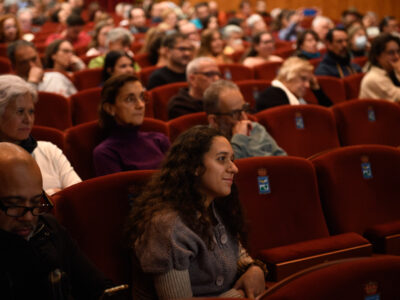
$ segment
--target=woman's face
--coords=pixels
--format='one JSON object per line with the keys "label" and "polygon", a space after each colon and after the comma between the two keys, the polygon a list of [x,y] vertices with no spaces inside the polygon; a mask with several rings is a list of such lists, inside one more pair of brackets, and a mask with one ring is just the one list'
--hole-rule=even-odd
{"label": "woman's face", "polygon": [[106,39],[108,32],[114,27],[112,26],[107,25],[103,27],[102,27],[99,32],[97,38],[98,43],[99,47],[105,47],[106,45]]}
{"label": "woman's face", "polygon": [[225,137],[219,136],[213,138],[211,146],[208,152],[203,155],[203,163],[205,170],[204,174],[201,177],[199,192],[206,197],[206,205],[208,206],[215,198],[228,196],[231,192],[231,187],[233,183],[233,179],[238,170],[233,161],[233,151],[230,142]]}
{"label": "woman's face", "polygon": [[142,124],[143,122],[145,110],[144,93],[144,89],[142,85],[139,81],[125,83],[120,89],[117,96],[114,104],[108,104],[108,108],[104,107],[108,113],[113,116],[117,124],[124,126],[127,125],[138,126]]}
{"label": "woman's face", "polygon": [[273,39],[271,35],[267,33],[261,35],[259,44],[255,46],[256,51],[257,51],[259,56],[266,58],[270,55],[272,54],[272,53],[275,49],[275,44]]}
{"label": "woman's face", "polygon": [[0,141],[3,142],[19,143],[21,141],[28,138],[33,126],[34,120],[34,103],[32,98],[30,94],[20,96],[13,101],[9,102],[5,109],[3,114],[0,118]]}
{"label": "woman's face", "polygon": [[211,42],[211,51],[213,55],[220,55],[223,51],[224,44],[219,33],[217,32],[216,31],[213,35]]}
{"label": "woman's face", "polygon": [[207,29],[216,30],[218,30],[219,26],[218,24],[218,20],[215,16],[211,16],[208,23]]}
{"label": "woman's face", "polygon": [[393,64],[397,62],[400,58],[400,45],[399,45],[394,41],[388,41],[390,42],[386,43],[385,51],[382,52],[377,59],[378,62],[381,67],[390,73],[393,69]]}
{"label": "woman's face", "polygon": [[296,97],[301,98],[304,96],[310,86],[310,82],[313,76],[312,72],[306,71],[300,71],[298,75],[288,82],[285,83],[286,86]]}
{"label": "woman's face", "polygon": [[301,47],[301,50],[311,53],[315,53],[318,51],[317,46],[317,41],[313,35],[309,33],[307,34],[306,34],[305,38]]}
{"label": "woman's face", "polygon": [[112,74],[112,76],[120,75],[122,74],[126,74],[133,75],[135,72],[133,63],[131,59],[125,56],[121,56],[117,61],[114,67]]}
{"label": "woman's face", "polygon": [[17,38],[17,28],[15,20],[13,18],[9,18],[4,21],[3,26],[4,35],[7,42],[11,42],[16,40]]}
{"label": "woman's face", "polygon": [[71,43],[67,41],[65,41],[60,44],[58,49],[56,53],[52,55],[52,58],[54,62],[54,67],[57,68],[61,68],[67,70],[71,63],[72,56],[74,55],[74,51],[73,47]]}

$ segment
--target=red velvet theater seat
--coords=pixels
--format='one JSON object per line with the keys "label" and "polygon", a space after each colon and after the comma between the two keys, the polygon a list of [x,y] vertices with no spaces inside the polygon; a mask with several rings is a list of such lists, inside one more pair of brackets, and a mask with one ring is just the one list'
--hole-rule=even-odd
{"label": "red velvet theater seat", "polygon": [[280,280],[289,275],[300,270],[325,261],[357,256],[369,256],[372,250],[369,242],[357,233],[347,233],[330,237],[322,210],[318,194],[315,172],[312,164],[307,159],[292,157],[256,157],[236,160],[235,162],[240,170],[235,180],[239,193],[240,200],[244,209],[248,232],[248,248],[252,256],[258,257],[267,263],[270,272],[269,279],[273,281]]}
{"label": "red velvet theater seat", "polygon": [[98,107],[101,100],[101,93],[102,87],[96,87],[94,88],[86,89],[75,94],[70,97],[71,106],[72,120],[73,124],[76,125],[87,122],[97,120],[98,118]]}
{"label": "red velvet theater seat", "polygon": [[133,200],[139,193],[140,189],[145,185],[154,171],[132,171],[117,173],[88,180],[65,189],[53,196],[55,203],[55,216],[77,242],[80,248],[97,267],[117,284],[126,283],[131,284],[130,274],[131,267],[129,250],[123,237],[124,224],[130,208],[129,201]]}
{"label": "red velvet theater seat", "polygon": [[336,119],[337,129],[340,141],[343,146],[362,144],[379,144],[393,146],[400,146],[400,105],[385,100],[378,100],[367,99],[351,101],[335,105],[331,108]]}
{"label": "red velvet theater seat", "polygon": [[35,106],[35,125],[45,126],[55,128],[60,130],[64,130],[72,126],[72,122],[70,106],[69,100],[63,96],[58,94],[46,92],[38,92],[38,101]]}
{"label": "red velvet theater seat", "polygon": [[74,72],[74,77],[75,85],[78,90],[79,91],[91,88],[99,87],[101,85],[102,79],[102,72],[103,68],[95,68],[91,69],[86,69],[79,71]]}
{"label": "red velvet theater seat", "polygon": [[330,232],[334,234],[349,232],[356,232],[364,235],[373,242],[375,251],[400,255],[400,191],[399,187],[400,169],[400,150],[391,147],[376,145],[343,147],[321,155],[313,159],[317,174],[321,199]]}
{"label": "red velvet theater seat", "polygon": [[218,64],[218,67],[222,75],[222,78],[226,80],[238,81],[242,80],[253,79],[253,70],[239,63],[227,63],[225,64]]}
{"label": "red velvet theater seat", "polygon": [[346,99],[350,99],[349,100],[358,98],[359,96],[360,87],[362,78],[364,77],[365,73],[358,73],[346,77],[342,79],[344,84],[346,95]]}
{"label": "red velvet theater seat", "polygon": [[139,77],[144,87],[147,87],[150,75],[156,70],[162,67],[156,66],[150,66],[148,67],[142,68],[139,73]]}
{"label": "red velvet theater seat", "polygon": [[400,256],[386,256],[349,259],[330,262],[302,271],[290,277],[267,290],[264,296],[259,299],[263,300],[322,300],[348,300],[363,299],[367,300],[371,299],[398,299],[400,282]]}
{"label": "red velvet theater seat", "polygon": [[[91,178],[95,176],[92,153],[94,149],[102,140],[102,133],[97,121],[93,121],[73,127],[66,131],[65,138],[65,153],[75,170],[83,180]],[[163,133],[168,136],[168,128],[166,123],[155,119],[145,118],[141,128],[144,131],[154,131]]]}
{"label": "red velvet theater seat", "polygon": [[283,62],[265,62],[265,63],[258,65],[253,68],[254,76],[255,79],[269,80],[272,81],[276,76],[280,67],[281,67],[282,63]]}
{"label": "red velvet theater seat", "polygon": [[246,102],[250,103],[251,108],[254,109],[255,107],[255,103],[256,99],[258,96],[258,94],[267,88],[271,85],[271,81],[267,80],[256,80],[248,79],[250,80],[245,80],[236,82]]}
{"label": "red velvet theater seat", "polygon": [[59,147],[62,151],[64,148],[64,132],[60,130],[54,128],[42,126],[35,125],[32,129],[31,134],[36,140],[41,141],[47,141],[52,143]]}
{"label": "red velvet theater seat", "polygon": [[265,110],[255,114],[261,124],[265,126],[267,130],[274,138],[280,147],[281,147],[290,155],[304,157],[308,157],[317,153],[338,147],[340,146],[336,130],[336,126],[332,112],[328,109],[317,105],[284,105]]}
{"label": "red velvet theater seat", "polygon": [[208,124],[207,117],[205,112],[197,112],[199,113],[195,113],[184,115],[180,117],[168,121],[169,135],[169,136],[171,143],[183,132],[189,129],[194,126],[199,125],[206,125]]}
{"label": "red velvet theater seat", "polygon": [[317,76],[318,81],[321,88],[334,104],[338,103],[343,102],[346,100],[346,93],[344,84],[342,79],[336,78],[337,77],[325,76]]}

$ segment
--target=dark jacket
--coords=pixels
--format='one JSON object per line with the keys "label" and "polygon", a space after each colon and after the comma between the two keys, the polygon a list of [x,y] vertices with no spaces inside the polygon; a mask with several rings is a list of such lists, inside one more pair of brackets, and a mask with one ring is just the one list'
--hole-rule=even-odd
{"label": "dark jacket", "polygon": [[[285,92],[280,88],[271,86],[259,93],[258,97],[256,99],[256,110],[257,112],[273,107],[281,105],[290,104],[287,96]],[[312,90],[317,99],[319,104],[327,107],[332,105],[331,101],[325,94],[321,89],[317,90]]]}
{"label": "dark jacket", "polygon": [[149,90],[154,88],[160,86],[171,83],[180,82],[185,82],[186,80],[186,73],[177,73],[173,71],[166,67],[161,67],[163,68],[158,69],[151,73],[148,83],[147,88]]}
{"label": "dark jacket", "polygon": [[[106,288],[113,285],[99,272],[95,268],[82,253],[63,227],[59,225],[52,215],[40,216],[34,235],[28,241],[17,235],[1,230],[0,231],[0,299],[53,299],[98,299]],[[52,288],[49,282],[49,274],[58,269],[63,273],[63,280],[62,288]],[[57,297],[57,291],[62,291],[63,297]]]}
{"label": "dark jacket", "polygon": [[168,109],[168,120],[172,119],[188,114],[193,113],[200,112],[204,111],[203,107],[203,103],[202,99],[196,99],[190,96],[188,88],[181,88],[175,96],[171,98],[168,104],[167,111]]}
{"label": "dark jacket", "polygon": [[331,52],[327,52],[318,66],[315,71],[315,75],[330,76],[341,78],[346,77],[353,74],[361,72],[361,69],[359,65],[351,63],[350,56],[346,58],[342,58],[338,56]]}

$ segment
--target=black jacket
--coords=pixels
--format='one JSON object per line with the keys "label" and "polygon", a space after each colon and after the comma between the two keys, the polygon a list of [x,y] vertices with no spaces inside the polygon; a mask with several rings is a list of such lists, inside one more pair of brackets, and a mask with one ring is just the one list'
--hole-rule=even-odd
{"label": "black jacket", "polygon": [[188,88],[181,88],[177,94],[173,97],[172,97],[168,103],[168,120],[172,119],[188,114],[193,113],[200,112],[204,111],[203,107],[203,103],[202,99],[196,99],[190,96]]}
{"label": "black jacket", "polygon": [[346,77],[353,74],[361,72],[361,68],[357,64],[351,63],[350,56],[346,58],[342,58],[338,56],[331,52],[327,52],[318,66],[315,71],[315,74],[321,76],[331,76],[335,77],[340,78]]}
{"label": "black jacket", "polygon": [[[17,235],[1,230],[0,231],[0,299],[50,299],[54,300],[61,299],[98,299],[104,290],[113,284],[101,274],[95,268],[82,253],[63,227],[59,225],[52,215],[39,216],[39,221],[34,234],[28,241]],[[49,274],[59,269],[63,274],[62,284],[49,285]],[[59,291],[64,297],[56,297]],[[57,286],[62,286],[59,290]]]}

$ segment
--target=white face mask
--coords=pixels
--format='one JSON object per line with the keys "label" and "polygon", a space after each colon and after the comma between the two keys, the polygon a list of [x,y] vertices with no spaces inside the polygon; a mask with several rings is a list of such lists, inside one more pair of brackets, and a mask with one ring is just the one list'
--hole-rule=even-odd
{"label": "white face mask", "polygon": [[243,44],[243,40],[241,39],[234,39],[233,42],[234,45],[239,45]]}
{"label": "white face mask", "polygon": [[364,50],[366,48],[367,42],[367,38],[364,34],[363,36],[357,36],[355,40],[355,46],[356,46],[358,50]]}

